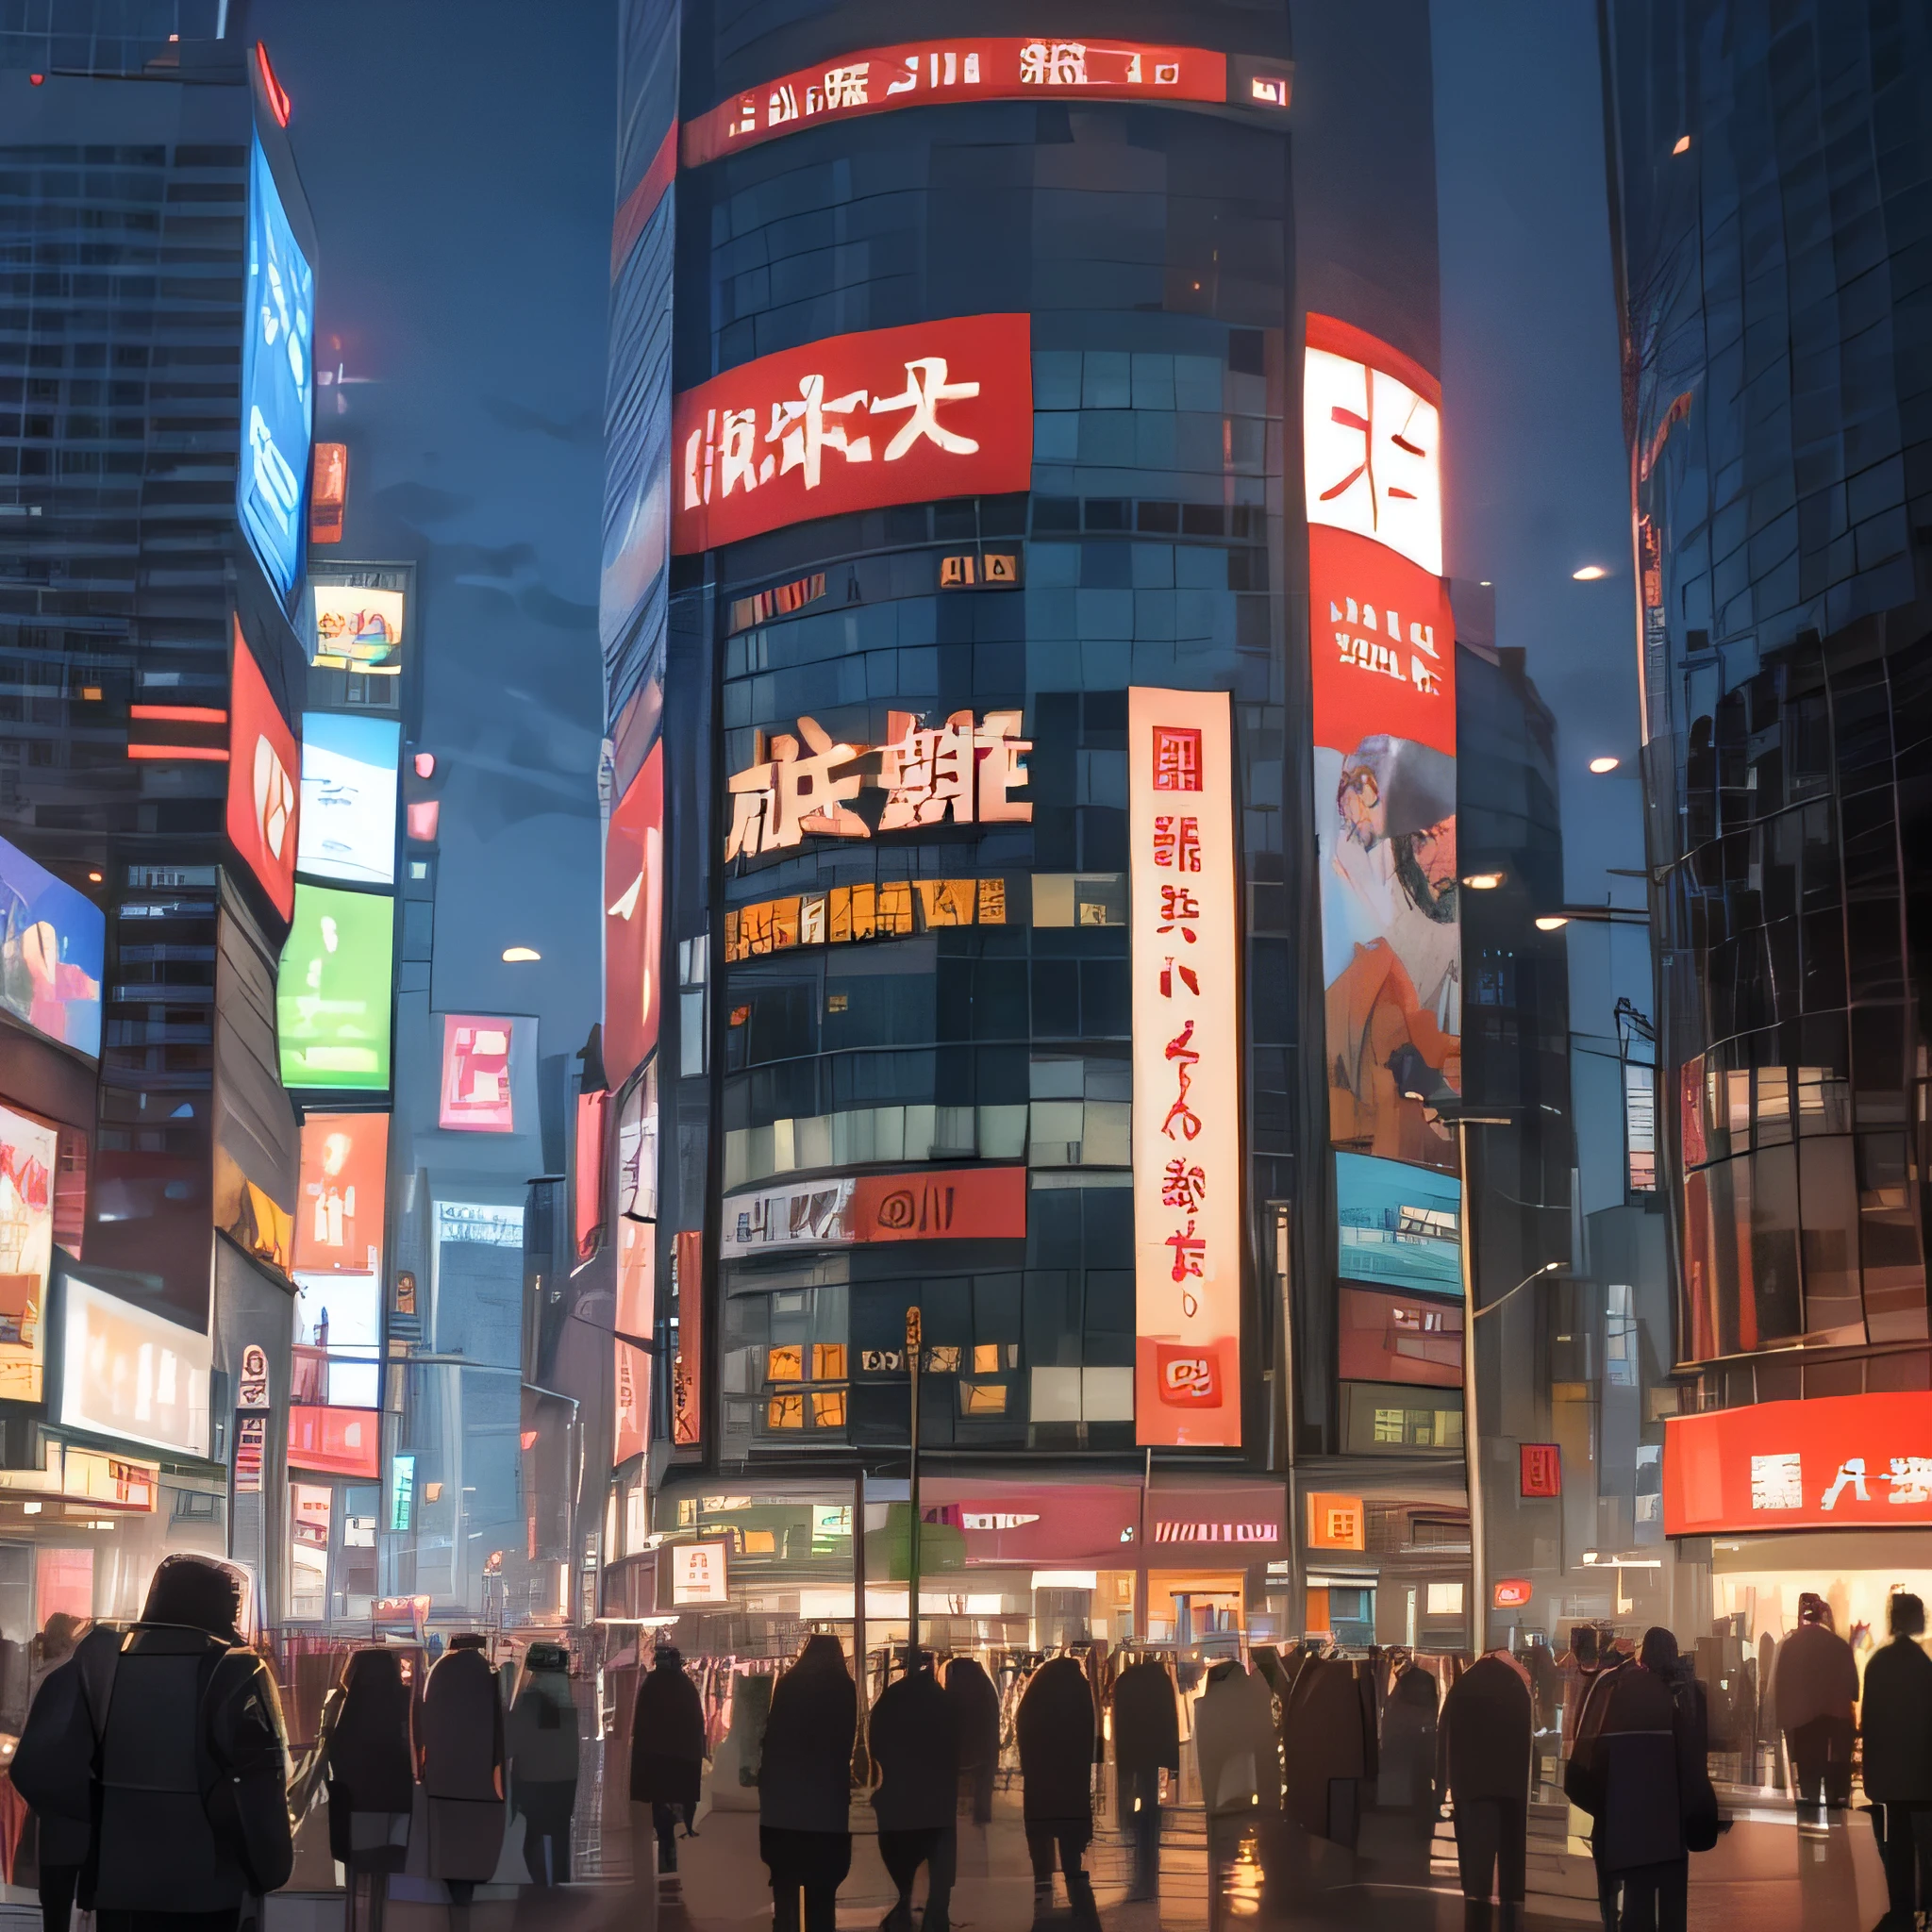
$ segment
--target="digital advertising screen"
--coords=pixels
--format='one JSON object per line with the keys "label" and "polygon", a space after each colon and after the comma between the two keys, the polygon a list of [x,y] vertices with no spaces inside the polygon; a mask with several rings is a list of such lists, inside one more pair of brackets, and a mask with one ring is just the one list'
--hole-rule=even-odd
{"label": "digital advertising screen", "polygon": [[101,908],[0,838],[0,907],[4,907],[4,934],[0,934],[0,1010],[48,1039],[96,1059],[100,1053],[106,918]]}
{"label": "digital advertising screen", "polygon": [[1336,1180],[1339,1229],[1338,1272],[1347,1278],[1409,1291],[1460,1297],[1461,1291],[1459,1232],[1461,1184],[1457,1178],[1431,1169],[1338,1151]]}
{"label": "digital advertising screen", "polygon": [[242,372],[243,439],[238,480],[238,507],[242,526],[267,578],[286,603],[301,574],[305,530],[304,497],[309,468],[312,418],[313,270],[296,242],[259,139],[253,143],[249,193],[247,316]]}
{"label": "digital advertising screen", "polygon": [[291,1405],[289,1417],[288,1457],[292,1469],[375,1481],[379,1473],[380,1411],[371,1408],[324,1406]]}
{"label": "digital advertising screen", "polygon": [[42,1396],[47,1291],[53,1251],[55,1177],[58,1166],[58,1130],[0,1106],[0,1399],[37,1403]]}
{"label": "digital advertising screen", "polygon": [[375,1092],[386,1091],[390,1083],[393,915],[390,897],[303,883],[297,887],[291,932],[282,954],[277,988],[280,1066],[284,1085],[290,1089]]}
{"label": "digital advertising screen", "polygon": [[393,885],[401,724],[391,720],[333,712],[304,713],[301,758],[301,820],[297,865],[306,875],[366,885]]}
{"label": "digital advertising screen", "polygon": [[655,744],[610,815],[605,851],[605,918],[606,1007],[604,1034],[606,1076],[620,1085],[655,1046],[659,1024],[662,878],[663,746]]}
{"label": "digital advertising screen", "polygon": [[445,1014],[439,1125],[445,1129],[502,1133],[515,1131],[510,1074],[511,1021],[505,1018]]}
{"label": "digital advertising screen", "polygon": [[380,1275],[381,1270],[390,1116],[381,1113],[319,1114],[307,1115],[301,1128],[299,1189],[294,1235],[294,1263],[298,1274],[337,1272]]}
{"label": "digital advertising screen", "polygon": [[294,1344],[358,1358],[375,1359],[379,1351],[381,1334],[380,1282],[376,1275],[309,1274],[298,1272]]}
{"label": "digital advertising screen", "polygon": [[303,760],[293,734],[270,691],[237,618],[233,624],[233,658],[226,828],[233,843],[284,920],[291,913],[299,831],[296,776]]}
{"label": "digital advertising screen", "polygon": [[65,1277],[61,1390],[58,1421],[61,1426],[204,1458],[209,1450],[210,1338],[107,1292],[71,1273]]}
{"label": "digital advertising screen", "polygon": [[310,662],[319,667],[389,675],[400,675],[407,592],[399,589],[375,588],[318,578],[310,581],[315,611]]}

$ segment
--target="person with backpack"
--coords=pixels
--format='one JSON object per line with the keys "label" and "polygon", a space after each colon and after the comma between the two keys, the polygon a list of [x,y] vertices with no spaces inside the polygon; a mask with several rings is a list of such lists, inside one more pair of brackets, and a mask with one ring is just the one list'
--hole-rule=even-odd
{"label": "person with backpack", "polygon": [[265,1660],[244,1643],[237,1628],[243,1602],[241,1573],[203,1557],[181,1555],[165,1558],[153,1578],[141,1620],[123,1636],[98,1628],[78,1647],[74,1719],[46,1760],[70,1784],[82,1765],[92,1767],[92,1839],[79,1886],[79,1903],[94,1911],[97,1932],[235,1932],[247,1904],[286,1884],[293,1864],[292,1834],[286,1800],[289,1768],[286,1737],[275,1681]]}

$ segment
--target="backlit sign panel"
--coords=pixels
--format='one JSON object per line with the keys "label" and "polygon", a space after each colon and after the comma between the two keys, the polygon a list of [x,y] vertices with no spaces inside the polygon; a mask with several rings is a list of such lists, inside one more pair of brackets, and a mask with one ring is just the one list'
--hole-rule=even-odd
{"label": "backlit sign panel", "polygon": [[280,1062],[284,1086],[298,1090],[385,1091],[390,1079],[393,914],[390,897],[306,884],[297,887],[292,924],[280,962],[277,991]]}
{"label": "backlit sign panel", "polygon": [[622,1083],[655,1046],[659,1024],[662,887],[663,747],[655,745],[611,813],[605,849],[605,1004],[604,1051],[606,1076],[613,1083]]}
{"label": "backlit sign panel", "polygon": [[322,442],[315,445],[311,464],[309,538],[310,545],[338,543],[342,540],[347,491],[348,460],[347,445],[337,442]]}
{"label": "backlit sign panel", "polygon": [[380,1411],[372,1408],[294,1406],[290,1410],[288,1451],[291,1468],[375,1481],[379,1472]]}
{"label": "backlit sign panel", "polygon": [[53,1250],[55,1177],[58,1168],[58,1130],[0,1106],[0,1399],[27,1402],[42,1401],[48,1281]]}
{"label": "backlit sign panel", "polygon": [[0,838],[0,1010],[48,1039],[96,1059],[100,1053],[102,981],[105,947],[105,916],[103,910],[5,840]]}
{"label": "backlit sign panel", "polygon": [[833,337],[753,360],[674,398],[674,553],[695,554],[804,520],[933,498],[1025,491],[1030,483],[1033,433],[1029,317],[993,313]]}
{"label": "backlit sign panel", "polygon": [[1307,1547],[1314,1551],[1340,1552],[1361,1552],[1365,1550],[1365,1504],[1359,1495],[1310,1492],[1306,1497]]}
{"label": "backlit sign panel", "polygon": [[366,885],[390,886],[394,882],[400,725],[392,721],[351,714],[305,712],[301,751],[301,818],[297,865],[306,875]]}
{"label": "backlit sign panel", "polygon": [[238,506],[243,529],[267,578],[286,601],[301,573],[304,532],[303,505],[311,450],[314,272],[297,244],[259,139],[253,143],[249,201],[249,253],[242,375],[243,444],[238,476]]}
{"label": "backlit sign panel", "polygon": [[679,1230],[674,1241],[674,1284],[678,1299],[678,1338],[672,1363],[671,1394],[672,1441],[675,1446],[695,1446],[701,1443],[701,1384],[703,1343],[703,1273],[701,1230]]}
{"label": "backlit sign panel", "polygon": [[1024,1239],[1026,1231],[1026,1169],[1015,1166],[829,1177],[808,1183],[766,1188],[724,1199],[720,1238],[721,1259],[791,1248],[957,1239]]}
{"label": "backlit sign panel", "polygon": [[1127,41],[974,36],[899,44],[854,52],[744,91],[687,124],[681,131],[681,163],[690,168],[785,135],[900,108],[965,101],[1128,99],[1224,103],[1227,98],[1227,60],[1221,53]]}
{"label": "backlit sign panel", "polygon": [[1921,1391],[1769,1402],[1666,1419],[1662,1472],[1664,1530],[1670,1536],[1892,1526],[1924,1529],[1932,1524],[1932,1393]]}
{"label": "backlit sign panel", "polygon": [[[1027,758],[1033,741],[1021,737],[1022,713],[1016,710],[989,711],[977,722],[970,709],[929,724],[916,713],[890,710],[886,741],[876,746],[834,739],[814,718],[800,716],[797,734],[776,733],[764,740],[757,761],[728,778],[731,812],[724,860],[792,849],[808,837],[856,839],[951,824],[1025,824],[1033,820],[1031,798],[1014,795],[1028,784]],[[972,923],[970,916],[942,923]]]}
{"label": "backlit sign panel", "polygon": [[58,1422],[64,1427],[201,1457],[209,1454],[210,1338],[106,1292],[70,1273],[65,1278],[61,1388]]}
{"label": "backlit sign panel", "polygon": [[1454,1175],[1369,1156],[1341,1152],[1336,1155],[1336,1192],[1339,1225],[1338,1268],[1342,1276],[1415,1292],[1461,1296],[1459,1228],[1461,1184]]}
{"label": "backlit sign panel", "polygon": [[669,1557],[673,1606],[719,1605],[727,1603],[726,1543],[720,1541],[669,1545],[664,1554]]}
{"label": "backlit sign panel", "polygon": [[1241,1056],[1236,978],[1237,922],[1229,701],[1225,692],[1129,690],[1127,750],[1130,847],[1134,1212],[1137,1286],[1136,1424],[1141,1445],[1240,1445],[1241,1168],[1240,1121]]}
{"label": "backlit sign panel", "polygon": [[515,1130],[510,1074],[510,1051],[513,1024],[508,1018],[444,1015],[441,1079],[438,1124],[444,1129],[502,1133]]}
{"label": "backlit sign panel", "polygon": [[1426,372],[1372,336],[1329,317],[1308,316],[1302,437],[1309,545],[1315,824],[1318,838],[1331,1141],[1357,1153],[1456,1171],[1456,1137],[1441,1116],[1460,1090],[1460,931],[1457,859],[1454,627],[1442,577],[1440,388]]}
{"label": "backlit sign panel", "polygon": [[1557,1499],[1562,1494],[1561,1450],[1557,1443],[1529,1442],[1519,1444],[1519,1493],[1522,1498]]}
{"label": "backlit sign panel", "polygon": [[314,607],[311,662],[319,667],[389,675],[400,675],[406,593],[402,589],[387,589],[317,578],[311,585]]}
{"label": "backlit sign panel", "polygon": [[294,1266],[299,1273],[341,1272],[377,1274],[381,1273],[389,1125],[388,1114],[309,1114],[301,1128],[300,1178],[294,1235]]}
{"label": "backlit sign panel", "polygon": [[229,838],[284,920],[292,911],[298,835],[297,773],[301,770],[301,755],[290,725],[285,722],[244,640],[240,621],[233,621],[233,663],[226,825]]}
{"label": "backlit sign panel", "polygon": [[[617,1275],[615,1328],[622,1334],[650,1339],[655,1316],[654,1305],[656,1229],[648,1224],[622,1217],[617,1222]],[[647,1448],[652,1357],[633,1344],[618,1339],[614,1344],[615,1401],[613,1465],[620,1465]]]}

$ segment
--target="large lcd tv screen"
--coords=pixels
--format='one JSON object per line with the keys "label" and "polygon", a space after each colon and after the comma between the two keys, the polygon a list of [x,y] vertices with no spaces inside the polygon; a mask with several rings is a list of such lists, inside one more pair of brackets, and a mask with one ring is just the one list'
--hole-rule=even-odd
{"label": "large lcd tv screen", "polygon": [[277,993],[280,1067],[285,1087],[296,1090],[385,1091],[390,1084],[393,911],[390,897],[298,883],[293,921],[280,964]]}

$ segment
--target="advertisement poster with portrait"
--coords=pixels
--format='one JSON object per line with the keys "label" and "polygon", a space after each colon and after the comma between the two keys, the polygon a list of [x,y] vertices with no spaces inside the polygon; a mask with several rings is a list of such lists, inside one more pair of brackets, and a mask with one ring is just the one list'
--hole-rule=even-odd
{"label": "advertisement poster with portrait", "polygon": [[45,1356],[45,1315],[53,1243],[53,1205],[58,1145],[57,1129],[0,1107],[0,1400],[40,1402]]}
{"label": "advertisement poster with portrait", "polygon": [[106,922],[102,909],[0,838],[0,1010],[46,1038],[94,1059],[99,1057]]}
{"label": "advertisement poster with portrait", "polygon": [[294,1265],[298,1271],[380,1274],[390,1117],[383,1113],[315,1114],[307,1115],[301,1128],[300,1178],[294,1230]]}
{"label": "advertisement poster with portrait", "polygon": [[302,884],[297,890],[291,929],[281,958],[277,986],[280,1065],[286,1088],[375,1092],[388,1090],[391,1062],[391,1018],[394,917],[392,901],[387,896]]}
{"label": "advertisement poster with portrait", "polygon": [[1441,1116],[1459,1097],[1461,1000],[1453,619],[1441,575],[1441,391],[1433,377],[1393,349],[1346,324],[1310,314],[1304,384],[1304,453],[1309,540],[1315,821],[1318,833],[1331,1141],[1339,1149],[1455,1172],[1455,1133]]}

